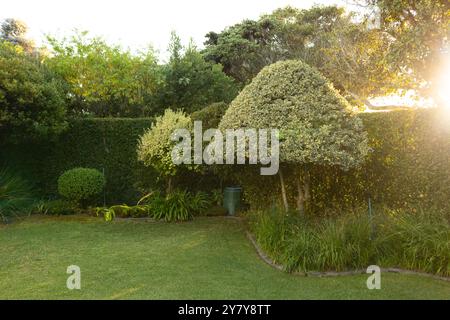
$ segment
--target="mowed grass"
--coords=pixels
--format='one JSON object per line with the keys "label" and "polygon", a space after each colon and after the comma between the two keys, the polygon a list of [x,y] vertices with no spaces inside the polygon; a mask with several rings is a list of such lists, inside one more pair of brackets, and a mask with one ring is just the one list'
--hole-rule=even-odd
{"label": "mowed grass", "polygon": [[[198,218],[191,222],[179,223],[118,221],[106,223],[99,219],[75,216],[71,217],[32,217],[20,222],[0,227],[0,299],[7,299],[450,299],[450,283],[421,276],[393,274],[382,274],[382,290],[368,290],[366,286],[367,275],[326,278],[306,277],[287,274],[272,268],[261,261],[245,235],[245,227],[241,221],[230,218]],[[67,276],[66,270],[69,265],[78,265],[81,269],[81,290],[67,290],[66,285]]]}

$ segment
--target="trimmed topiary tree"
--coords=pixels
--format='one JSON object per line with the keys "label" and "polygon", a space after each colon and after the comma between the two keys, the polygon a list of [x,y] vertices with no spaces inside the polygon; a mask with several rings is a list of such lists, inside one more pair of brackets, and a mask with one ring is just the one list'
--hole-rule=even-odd
{"label": "trimmed topiary tree", "polygon": [[172,178],[177,175],[182,168],[192,169],[197,167],[188,165],[182,166],[175,164],[172,158],[172,151],[177,142],[172,139],[172,135],[176,129],[181,129],[192,130],[192,123],[191,118],[181,111],[173,111],[170,109],[166,109],[164,115],[156,118],[156,120],[148,130],[140,137],[137,148],[138,160],[148,167],[152,167],[157,170],[159,174],[163,177],[166,183],[166,193],[169,194],[172,192]]}
{"label": "trimmed topiary tree", "polygon": [[88,204],[88,202],[103,191],[106,182],[103,174],[99,171],[95,169],[85,168],[74,168],[63,173],[58,180],[58,192],[67,199],[76,203],[84,207]]}
{"label": "trimmed topiary tree", "polygon": [[288,204],[283,173],[283,168],[289,167],[295,170],[297,184],[297,208],[300,212],[304,211],[305,204],[311,199],[310,188],[309,168],[314,165],[327,166],[338,166],[345,170],[360,165],[368,152],[367,139],[361,120],[356,117],[348,103],[317,70],[300,61],[290,60],[276,63],[264,68],[241,92],[231,104],[220,123],[219,129],[256,128],[256,129],[271,128],[280,129],[280,165],[279,175],[284,206],[288,211]]}

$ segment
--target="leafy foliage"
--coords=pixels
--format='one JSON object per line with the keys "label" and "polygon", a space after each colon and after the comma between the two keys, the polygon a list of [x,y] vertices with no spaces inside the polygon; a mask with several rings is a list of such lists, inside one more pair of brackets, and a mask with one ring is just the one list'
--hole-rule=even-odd
{"label": "leafy foliage", "polygon": [[210,32],[206,35],[207,39],[205,43],[206,47],[203,53],[206,59],[223,65],[225,73],[231,76],[241,83],[247,83],[265,66],[275,62],[283,58],[282,52],[273,43],[276,37],[276,27],[272,21],[264,19],[259,21],[245,20],[238,24],[229,27],[220,33]]}
{"label": "leafy foliage", "polygon": [[[176,129],[182,129],[191,130],[192,124],[190,117],[181,111],[175,112],[167,108],[163,116],[157,117],[149,130],[148,130],[140,137],[137,149],[138,156],[138,160],[143,162],[144,166],[152,167],[158,171],[167,181],[167,191],[170,192],[172,187],[170,178],[174,176],[180,171],[182,167],[175,165],[172,159],[172,150],[176,143],[176,142],[172,140],[172,135]],[[193,169],[196,167],[190,166],[184,166],[182,168]]]}
{"label": "leafy foliage", "polygon": [[[358,166],[363,162],[368,152],[367,139],[361,120],[352,113],[350,105],[331,85],[319,72],[300,61],[290,60],[276,63],[263,69],[241,92],[231,104],[220,124],[219,129],[255,128],[260,129],[279,129],[280,135],[280,162],[298,168],[298,178],[305,185],[298,189],[298,210],[303,212],[304,200],[308,201],[309,189],[308,169],[312,166],[335,166],[347,169]],[[288,209],[283,179],[280,175],[285,208]]]}
{"label": "leafy foliage", "polygon": [[403,74],[414,88],[434,97],[438,101],[438,85],[436,76],[449,58],[450,3],[446,0],[423,0],[419,1],[397,0],[359,0],[363,3],[375,8],[380,20],[380,30],[391,36],[392,44],[387,52],[387,61],[395,72]]}
{"label": "leafy foliage", "polygon": [[96,216],[103,215],[104,219],[106,222],[110,222],[114,220],[116,216],[115,210],[108,208],[97,207],[95,210],[95,212]]}
{"label": "leafy foliage", "polygon": [[206,61],[191,42],[185,49],[181,44],[179,37],[173,33],[170,45],[170,50],[171,56],[168,63],[163,66],[164,82],[164,87],[161,92],[159,105],[175,109],[181,109],[188,113],[193,112],[213,103],[223,101],[229,103],[237,94],[237,87],[232,78],[229,77],[223,73],[221,65]]}
{"label": "leafy foliage", "polygon": [[[367,204],[369,195],[375,206],[385,205],[394,208],[416,207],[419,205],[425,208],[440,208],[444,211],[449,209],[448,195],[450,191],[450,134],[446,114],[436,109],[429,110],[411,110],[369,113],[362,113],[357,116],[363,121],[368,137],[370,152],[365,163],[359,168],[343,171],[338,168],[318,166],[310,168],[312,205],[311,209],[317,214],[323,216],[328,214],[327,208],[336,208],[335,212]],[[266,208],[280,204],[280,189],[278,177],[260,176],[258,169],[250,166],[236,166],[234,177],[243,188],[244,198],[252,208]],[[297,182],[294,168],[283,168],[289,204],[294,205],[296,200],[294,196]]]}
{"label": "leafy foliage", "polygon": [[211,206],[211,202],[208,198],[207,194],[200,192],[193,194],[186,191],[175,190],[175,191],[165,196],[165,197],[158,193],[153,194],[152,197],[147,200],[147,206],[149,207],[150,215],[151,216],[156,219],[163,219],[169,222],[174,221],[184,221],[192,219],[193,216],[198,215],[202,213]]}
{"label": "leafy foliage", "polygon": [[48,137],[61,133],[67,127],[65,93],[62,83],[51,71],[36,58],[24,52],[20,46],[15,46],[5,41],[0,41],[0,134],[2,140],[23,140],[27,137],[37,138]]}
{"label": "leafy foliage", "polygon": [[6,168],[2,168],[0,171],[0,218],[5,221],[9,216],[26,214],[34,202],[32,195],[32,191],[29,183],[12,171]]}
{"label": "leafy foliage", "polygon": [[117,205],[106,208],[96,208],[95,212],[97,216],[102,215],[104,216],[105,221],[112,221],[116,216],[125,218],[130,217],[135,218],[150,217],[159,220],[164,220],[168,222],[181,221],[186,221],[192,219],[194,215],[198,215],[202,213],[207,209],[211,207],[211,203],[206,193],[200,192],[193,194],[186,191],[181,191],[177,190],[163,197],[160,192],[154,192],[149,194],[139,201],[139,204],[135,206],[121,205]]}
{"label": "leafy foliage", "polygon": [[434,273],[446,276],[450,275],[450,229],[449,216],[444,216],[438,212],[425,212],[421,210],[412,214],[397,210],[392,212],[384,218],[378,226],[379,236],[378,245],[383,254],[384,264],[391,264],[409,269],[424,271],[430,273]]}
{"label": "leafy foliage", "polygon": [[86,204],[87,201],[91,200],[102,192],[105,185],[105,179],[102,173],[95,169],[85,168],[74,168],[63,173],[58,180],[58,190],[60,194],[70,200],[80,204]]}
{"label": "leafy foliage", "polygon": [[67,200],[63,199],[55,199],[57,200],[52,200],[44,202],[37,208],[41,212],[35,212],[38,213],[52,215],[70,215],[75,214],[78,210],[76,204],[72,201]]}
{"label": "leafy foliage", "polygon": [[24,22],[17,19],[7,18],[1,23],[0,32],[0,39],[8,42],[14,45],[17,45],[24,49],[25,51],[30,52],[34,49],[34,42],[26,38],[26,34],[28,30],[27,26]]}
{"label": "leafy foliage", "polygon": [[276,63],[262,70],[250,85],[246,86],[239,96],[234,100],[225,114],[220,125],[221,129],[234,128],[276,128],[280,130],[281,143],[280,148],[280,161],[291,163],[331,165],[337,165],[346,169],[360,164],[368,152],[366,136],[360,119],[352,114],[350,105],[340,96],[320,73],[300,61],[291,60]]}
{"label": "leafy foliage", "polygon": [[129,50],[124,50],[119,46],[110,46],[102,39],[97,37],[89,38],[86,31],[74,35],[68,39],[59,40],[52,37],[48,37],[54,57],[46,59],[46,63],[50,68],[63,77],[69,86],[70,96],[70,109],[78,114],[88,113],[97,116],[143,116],[153,112],[155,107],[155,94],[160,87],[162,79],[155,55],[151,49],[134,56]]}
{"label": "leafy foliage", "polygon": [[190,116],[193,121],[202,121],[203,131],[211,128],[218,128],[220,122],[228,107],[227,103],[221,102],[217,102],[219,103],[214,103],[206,107],[194,112]]}
{"label": "leafy foliage", "polygon": [[450,225],[448,219],[438,213],[428,214],[421,214],[404,211],[393,212],[389,211],[378,212],[376,217],[372,222],[365,213],[348,214],[340,217],[317,220],[309,218],[294,216],[276,211],[254,213],[251,217],[251,227],[259,244],[276,262],[284,265],[287,271],[299,271],[303,272],[320,271],[342,271],[360,269],[365,269],[368,265],[375,264],[387,267],[398,267],[418,271],[422,271],[446,276],[450,275],[450,260],[449,249]]}
{"label": "leafy foliage", "polygon": [[[338,168],[321,166],[310,168],[311,184],[311,209],[318,214],[325,215],[328,207],[350,208],[367,203],[367,197],[370,193],[374,205],[384,204],[391,207],[399,208],[420,203],[425,207],[435,206],[445,210],[449,208],[448,195],[450,191],[449,135],[447,119],[438,109],[367,113],[358,114],[368,134],[369,146],[372,151],[361,168],[343,171]],[[57,196],[57,179],[66,170],[76,167],[90,167],[105,171],[106,183],[105,194],[107,204],[127,203],[135,204],[143,192],[164,187],[157,181],[158,173],[151,167],[145,167],[137,158],[136,150],[138,139],[152,123],[152,119],[86,119],[70,120],[70,127],[55,142],[12,145],[1,145],[0,161],[12,164],[47,198]],[[232,167],[230,182],[242,185],[245,201],[253,208],[268,208],[281,200],[279,177],[259,176],[259,169],[254,166],[239,166]],[[206,176],[189,174],[183,181],[177,179],[176,185],[191,190],[211,191],[224,184],[218,178],[212,179],[209,172]],[[288,199],[291,207],[295,205],[296,177],[295,168],[283,167]],[[223,177],[224,166],[220,166],[218,172]]]}
{"label": "leafy foliage", "polygon": [[266,66],[281,60],[290,59],[299,59],[310,65],[315,67],[321,72],[344,94],[354,98],[365,100],[370,95],[388,92],[394,89],[392,82],[397,80],[397,75],[387,64],[387,52],[390,45],[389,39],[379,30],[370,27],[370,21],[364,20],[357,22],[351,13],[347,13],[344,9],[334,6],[315,6],[309,9],[298,9],[290,7],[281,8],[268,15],[264,15],[256,21],[247,20],[227,28],[219,34],[211,32],[206,35],[207,39],[204,54],[207,59],[223,64],[226,73],[245,85]]}

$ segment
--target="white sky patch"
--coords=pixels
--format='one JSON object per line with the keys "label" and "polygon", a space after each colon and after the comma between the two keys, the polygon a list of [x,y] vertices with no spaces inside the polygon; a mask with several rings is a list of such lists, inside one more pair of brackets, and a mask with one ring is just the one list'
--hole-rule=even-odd
{"label": "white sky patch", "polygon": [[109,43],[120,44],[133,50],[145,49],[150,44],[159,52],[161,57],[166,57],[166,51],[171,31],[175,30],[181,37],[184,43],[188,42],[191,37],[200,48],[203,44],[205,34],[210,31],[220,32],[224,27],[240,22],[244,19],[256,19],[262,14],[269,13],[275,9],[289,5],[299,8],[310,8],[313,4],[330,5],[336,4],[356,9],[348,4],[349,0],[214,0],[162,0],[158,1],[132,0],[16,0],[12,1],[2,1],[0,12],[0,19],[11,18],[17,18],[24,21],[29,27],[29,37],[35,40],[38,45],[42,45],[46,33],[58,36],[69,35],[73,29],[85,30],[89,31],[91,36],[103,36]]}

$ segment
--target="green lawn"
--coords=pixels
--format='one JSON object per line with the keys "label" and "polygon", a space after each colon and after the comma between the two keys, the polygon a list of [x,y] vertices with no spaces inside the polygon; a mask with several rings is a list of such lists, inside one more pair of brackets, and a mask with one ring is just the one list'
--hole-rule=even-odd
{"label": "green lawn", "polygon": [[[450,283],[413,275],[382,274],[382,290],[367,290],[366,275],[325,278],[294,276],[275,270],[261,261],[245,235],[244,227],[240,221],[228,218],[200,218],[188,223],[171,224],[160,222],[142,222],[118,221],[111,223],[88,217],[33,217],[20,222],[0,227],[0,299],[81,299],[272,299],[410,299],[423,298],[450,299]],[[66,267],[73,264],[80,266],[82,289],[70,291],[66,287]]]}

